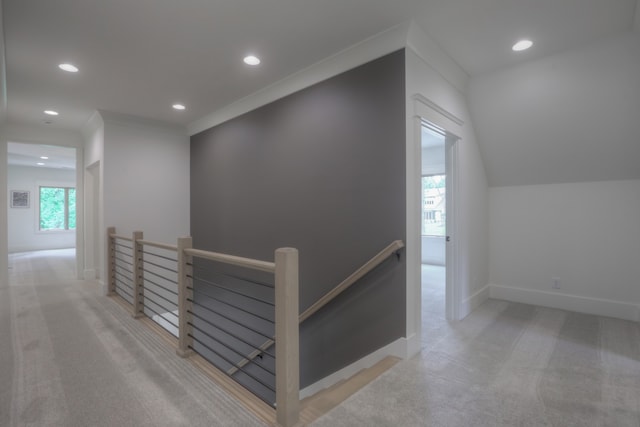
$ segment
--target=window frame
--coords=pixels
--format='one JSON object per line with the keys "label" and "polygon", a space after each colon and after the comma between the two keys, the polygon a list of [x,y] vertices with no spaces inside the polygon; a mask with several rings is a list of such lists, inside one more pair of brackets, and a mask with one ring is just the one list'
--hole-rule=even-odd
{"label": "window frame", "polygon": [[[420,226],[421,232],[421,236],[424,237],[445,238],[447,236],[446,223],[446,198],[447,184],[446,180],[447,178],[446,173],[433,173],[429,174],[421,175],[421,201],[420,199],[421,209],[420,218],[421,222]],[[445,224],[445,229],[442,235],[430,234],[423,234],[424,226],[424,213],[425,215],[424,206],[424,194],[422,186],[422,182],[424,178],[434,177],[437,176],[441,176],[445,179],[444,194],[445,212],[444,210],[445,218],[444,222]]]}
{"label": "window frame", "polygon": [[[35,232],[38,234],[56,234],[75,233],[77,228],[77,188],[75,183],[69,182],[36,182],[37,192],[37,198],[34,198],[37,205],[35,215]],[[61,188],[65,190],[65,202],[64,206],[65,210],[64,216],[65,228],[53,229],[41,229],[41,188]],[[69,228],[69,190],[72,189],[76,191],[76,228]]]}

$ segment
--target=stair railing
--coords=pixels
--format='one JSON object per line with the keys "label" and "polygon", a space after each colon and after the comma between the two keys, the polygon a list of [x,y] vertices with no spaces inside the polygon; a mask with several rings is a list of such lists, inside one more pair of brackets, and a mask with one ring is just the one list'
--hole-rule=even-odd
{"label": "stair railing", "polygon": [[[107,232],[107,282],[109,294],[118,296],[129,304],[134,317],[141,317],[146,314],[145,310],[151,310],[149,302],[157,305],[164,314],[174,313],[178,324],[170,322],[177,329],[171,332],[178,337],[177,355],[188,357],[194,354],[193,331],[193,260],[197,258],[274,274],[275,328],[276,351],[275,358],[275,418],[278,425],[284,427],[295,426],[299,421],[299,388],[298,251],[293,248],[280,248],[275,251],[273,262],[257,260],[201,250],[192,248],[191,237],[179,238],[176,246],[144,240],[142,232],[134,232],[132,237],[117,235],[115,227],[108,227]],[[149,263],[176,275],[175,280],[162,275],[165,285],[152,291],[147,282],[159,285],[145,277],[145,263]],[[144,255],[161,257],[170,264],[174,262],[173,258],[144,251],[145,246],[176,253],[175,268],[145,260]],[[177,300],[165,297],[173,290],[166,286],[175,282]],[[154,296],[145,295],[145,291],[154,292]],[[151,312],[167,320],[161,313]],[[171,311],[175,304],[176,311]]]}

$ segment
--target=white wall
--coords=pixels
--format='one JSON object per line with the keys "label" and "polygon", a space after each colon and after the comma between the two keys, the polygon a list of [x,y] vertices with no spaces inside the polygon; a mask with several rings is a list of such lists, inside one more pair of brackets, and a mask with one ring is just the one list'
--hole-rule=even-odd
{"label": "white wall", "polygon": [[[490,189],[490,264],[491,296],[517,301],[640,321],[637,310],[640,303],[640,180],[629,180],[528,186],[498,187]],[[552,277],[560,278],[560,290],[552,289]]]}
{"label": "white wall", "polygon": [[39,230],[38,200],[39,186],[44,185],[71,187],[76,187],[76,174],[74,170],[52,169],[9,165],[8,170],[8,191],[15,190],[30,191],[30,203],[28,208],[9,208],[8,215],[8,249],[9,253],[62,248],[74,248],[76,244],[76,230],[64,231],[49,231],[43,232]]}
{"label": "white wall", "polygon": [[421,238],[421,248],[422,252],[421,262],[424,264],[437,265],[442,266],[446,265],[446,244],[445,237],[439,236],[427,236],[423,235]]}
{"label": "white wall", "polygon": [[146,239],[170,243],[175,243],[178,237],[190,235],[190,149],[189,138],[183,130],[157,125],[151,125],[117,117],[109,116],[102,113],[104,121],[104,222],[106,227],[116,226],[118,234],[129,234],[136,230],[144,231]]}
{"label": "white wall", "polygon": [[[3,130],[6,124],[6,111],[7,105],[6,82],[5,48],[2,9],[0,5],[0,165],[7,165],[7,142],[3,135]],[[0,191],[4,196],[0,202],[0,287],[8,282],[8,250],[7,207],[8,195],[2,190]],[[7,188],[7,184],[6,167],[0,168],[0,189],[5,189]]]}
{"label": "white wall", "polygon": [[638,141],[640,126],[638,101],[640,97],[640,34],[629,32],[599,40],[564,52],[473,77],[470,83],[468,95],[470,110],[474,118],[491,186],[538,185],[566,182],[583,182],[632,179],[640,179],[640,145]]}
{"label": "white wall", "polygon": [[0,4],[0,128],[6,119],[7,98],[6,87],[6,72],[5,49],[4,33],[3,24],[3,11]]}
{"label": "white wall", "polygon": [[103,170],[104,144],[104,123],[101,115],[96,111],[89,120],[83,129],[84,147],[84,153],[83,170],[85,183],[84,196],[85,219],[84,236],[85,241],[84,248],[84,255],[83,278],[88,279],[96,279],[101,282],[103,281],[103,269],[106,243],[105,236],[106,231],[103,221]]}
{"label": "white wall", "polygon": [[[456,278],[461,304],[459,315],[463,317],[488,297],[488,187],[483,164],[466,104],[465,96],[457,89],[464,86],[464,81],[454,85],[447,79],[460,73],[447,73],[446,68],[455,68],[455,64],[442,64],[438,67],[430,65],[439,55],[430,53],[436,48],[418,27],[413,26],[410,31],[406,56],[407,72],[407,162],[408,178],[407,182],[408,224],[407,239],[408,273],[407,312],[408,320],[408,338],[420,330],[419,268],[420,264],[419,254],[420,244],[419,213],[419,178],[421,165],[416,161],[420,148],[415,116],[417,107],[411,97],[418,93],[443,110],[464,121],[458,136],[462,139],[457,144],[457,182],[456,209],[458,213],[456,230],[451,230],[452,239],[458,253],[458,261]],[[415,347],[410,351],[418,351]]]}
{"label": "white wall", "polygon": [[[0,167],[0,191],[3,197],[0,197],[0,286],[8,285],[8,210],[8,195],[6,191],[7,185],[7,167]],[[0,129],[0,165],[7,165],[7,142]],[[0,117],[0,127],[4,127],[3,117]]]}
{"label": "white wall", "polygon": [[106,228],[114,225],[118,234],[129,235],[134,231],[143,231],[145,239],[174,244],[179,236],[190,235],[190,151],[189,138],[182,128],[128,116],[101,111],[92,117],[84,131],[85,147],[85,159],[84,172],[91,187],[86,190],[101,193],[87,198],[87,208],[94,220],[87,224],[87,269],[84,273],[88,276],[95,274],[103,282],[106,261],[104,252]]}

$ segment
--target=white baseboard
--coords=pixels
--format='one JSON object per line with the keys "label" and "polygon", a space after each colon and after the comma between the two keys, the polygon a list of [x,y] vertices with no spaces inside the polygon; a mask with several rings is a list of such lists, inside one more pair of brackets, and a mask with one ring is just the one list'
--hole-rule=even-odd
{"label": "white baseboard", "polygon": [[422,342],[421,337],[414,333],[409,337],[404,339],[406,348],[404,353],[400,357],[407,359],[411,358],[417,354],[422,350]]}
{"label": "white baseboard", "polygon": [[372,366],[388,356],[393,356],[402,358],[406,358],[408,344],[406,338],[401,338],[372,353],[344,368],[332,374],[317,382],[306,387],[299,392],[300,399],[304,399],[341,381],[349,378],[361,371]]}
{"label": "white baseboard", "polygon": [[491,298],[542,306],[602,316],[618,318],[637,322],[640,321],[640,305],[636,304],[617,301],[571,295],[559,293],[502,286],[490,284],[490,296]]}
{"label": "white baseboard", "polygon": [[471,296],[461,302],[459,310],[459,318],[460,320],[464,318],[468,315],[480,305],[489,298],[490,292],[489,285],[486,285]]}
{"label": "white baseboard", "polygon": [[105,296],[109,295],[109,289],[108,285],[104,282],[102,281],[98,281],[98,282],[102,289],[103,295],[105,295]]}

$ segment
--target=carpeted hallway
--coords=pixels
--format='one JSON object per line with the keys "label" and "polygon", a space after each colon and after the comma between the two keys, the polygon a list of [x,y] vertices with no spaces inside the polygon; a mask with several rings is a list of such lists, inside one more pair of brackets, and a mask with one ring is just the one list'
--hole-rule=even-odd
{"label": "carpeted hallway", "polygon": [[0,384],[0,426],[39,426],[72,427],[116,426],[258,426],[264,425],[187,362],[177,357],[162,339],[129,315],[111,299],[101,296],[97,282],[74,280],[74,252],[70,250],[15,254],[10,256],[10,286],[0,289]]}
{"label": "carpeted hallway", "polygon": [[[436,343],[430,345],[428,333],[423,352],[410,360],[402,361],[313,424],[318,427],[365,426],[475,426],[640,426],[640,326],[636,323],[526,305],[489,300],[463,321],[449,324],[438,331]],[[255,426],[264,425],[188,363],[176,356],[164,341],[110,299],[101,296],[96,282],[74,280],[73,251],[52,251],[10,256],[10,286],[0,288],[0,426]]]}
{"label": "carpeted hallway", "polygon": [[640,427],[640,324],[632,322],[502,301],[489,300],[462,321],[450,324],[447,331],[436,334],[437,344],[423,347],[423,352],[410,360],[399,363],[317,422],[316,427],[393,426],[483,427],[508,426],[601,427]]}

